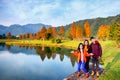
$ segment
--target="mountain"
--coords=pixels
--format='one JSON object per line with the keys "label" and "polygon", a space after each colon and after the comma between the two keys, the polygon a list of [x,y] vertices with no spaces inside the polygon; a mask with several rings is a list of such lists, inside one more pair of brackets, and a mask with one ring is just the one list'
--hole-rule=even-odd
{"label": "mountain", "polygon": [[31,33],[35,33],[39,31],[42,27],[43,26],[45,26],[47,28],[52,25],[45,25],[40,23],[38,24],[30,24],[22,25],[16,24],[8,26],[6,26],[0,25],[0,34],[7,34],[7,32],[9,32],[13,35],[15,36],[21,34],[25,34],[26,32]]}
{"label": "mountain", "polygon": [[[40,24],[30,24],[22,25],[16,24],[8,26],[0,25],[0,34],[7,34],[7,32],[11,32],[11,34],[17,36],[15,35],[24,34],[27,32],[30,33],[35,33],[39,31],[42,27],[43,26],[45,26],[47,28],[52,25],[47,25],[39,23]],[[92,34],[95,35],[97,32],[100,25],[105,24],[111,25],[111,24],[115,22],[119,22],[120,24],[120,13],[119,15],[107,17],[108,18],[103,18],[99,17],[94,19],[88,19],[76,21],[77,26],[79,23],[83,28],[84,26],[84,24],[87,20],[90,24],[91,30],[92,30]],[[72,23],[64,26],[65,30],[66,30],[70,29]],[[59,27],[58,25],[57,30],[59,30],[60,26]]]}
{"label": "mountain", "polygon": [[[97,32],[100,25],[105,24],[111,25],[112,23],[116,22],[120,23],[120,13],[119,15],[107,17],[108,18],[103,18],[99,17],[94,19],[88,19],[76,21],[77,26],[79,23],[82,27],[83,29],[84,25],[84,24],[87,20],[89,23],[92,31],[92,35],[95,35]],[[70,28],[72,23],[70,24],[69,24],[65,26],[65,30],[71,29]],[[59,28],[59,27],[58,26],[58,28]]]}

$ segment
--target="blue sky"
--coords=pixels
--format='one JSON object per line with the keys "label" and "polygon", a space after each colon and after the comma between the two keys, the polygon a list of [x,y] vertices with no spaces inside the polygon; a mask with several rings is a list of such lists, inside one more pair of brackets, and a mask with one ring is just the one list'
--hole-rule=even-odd
{"label": "blue sky", "polygon": [[22,24],[20,25],[31,23],[39,23],[48,24],[54,26],[65,25],[73,22],[74,21],[82,20],[85,19],[89,19],[99,17],[103,17],[114,16],[118,14],[120,14],[120,0],[0,0],[0,24],[6,25],[17,24]]}

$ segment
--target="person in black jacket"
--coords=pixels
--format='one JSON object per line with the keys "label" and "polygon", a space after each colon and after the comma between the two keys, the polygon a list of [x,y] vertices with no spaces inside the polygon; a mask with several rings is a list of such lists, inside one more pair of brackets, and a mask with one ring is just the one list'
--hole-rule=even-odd
{"label": "person in black jacket", "polygon": [[[87,53],[89,49],[89,41],[88,40],[84,40],[84,49]],[[88,72],[89,72],[89,65],[90,57],[85,58],[87,59],[86,62],[86,63],[85,67]]]}

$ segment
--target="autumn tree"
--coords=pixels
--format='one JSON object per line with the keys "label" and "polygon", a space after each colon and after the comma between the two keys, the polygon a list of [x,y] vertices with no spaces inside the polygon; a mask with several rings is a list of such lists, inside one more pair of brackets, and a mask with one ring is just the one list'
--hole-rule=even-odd
{"label": "autumn tree", "polygon": [[26,31],[25,38],[29,38],[29,33],[27,32]]}
{"label": "autumn tree", "polygon": [[41,38],[45,39],[45,36],[47,32],[47,29],[43,26],[39,34],[41,37]]}
{"label": "autumn tree", "polygon": [[33,34],[34,33],[30,33],[29,37],[30,39],[34,39]]}
{"label": "autumn tree", "polygon": [[91,36],[91,32],[90,25],[88,21],[86,21],[84,25],[84,33],[85,37],[90,37]]}
{"label": "autumn tree", "polygon": [[56,27],[53,27],[52,30],[52,36],[55,37],[57,36],[57,32]]}
{"label": "autumn tree", "polygon": [[72,38],[76,38],[76,23],[74,21],[71,25],[70,33]]}
{"label": "autumn tree", "polygon": [[110,26],[108,25],[101,25],[98,30],[97,34],[98,38],[103,39],[104,39],[108,38],[110,29]]}
{"label": "autumn tree", "polygon": [[65,29],[64,31],[64,26],[61,26],[60,29],[60,35],[64,35]]}
{"label": "autumn tree", "polygon": [[22,39],[22,34],[20,34],[19,37],[19,39]]}
{"label": "autumn tree", "polygon": [[82,38],[83,34],[82,29],[80,23],[76,29],[76,38],[80,38],[78,39]]}
{"label": "autumn tree", "polygon": [[45,37],[48,41],[51,37],[52,39],[52,27],[49,27],[47,30],[47,32],[45,36]]}
{"label": "autumn tree", "polygon": [[23,33],[22,38],[23,39],[25,39],[25,35]]}
{"label": "autumn tree", "polygon": [[42,38],[41,37],[41,34],[39,30],[36,34],[35,38],[38,39]]}
{"label": "autumn tree", "polygon": [[10,39],[11,37],[11,33],[9,31],[7,34],[7,38]]}
{"label": "autumn tree", "polygon": [[52,34],[52,27],[48,27],[47,32],[48,33]]}

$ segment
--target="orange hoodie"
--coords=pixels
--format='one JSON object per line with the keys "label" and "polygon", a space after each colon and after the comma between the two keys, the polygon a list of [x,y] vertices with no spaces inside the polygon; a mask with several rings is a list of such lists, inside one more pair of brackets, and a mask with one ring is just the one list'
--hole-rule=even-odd
{"label": "orange hoodie", "polygon": [[[88,48],[84,48],[83,53],[83,57],[85,64],[87,59],[86,58],[86,57],[90,57],[92,55],[88,54],[88,53],[86,49]],[[73,53],[76,57],[77,55],[77,60],[78,62],[81,61],[81,53],[78,51],[77,51]]]}

